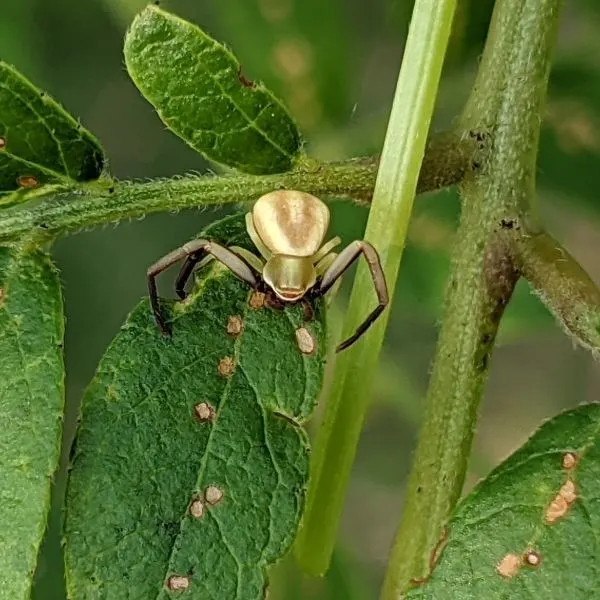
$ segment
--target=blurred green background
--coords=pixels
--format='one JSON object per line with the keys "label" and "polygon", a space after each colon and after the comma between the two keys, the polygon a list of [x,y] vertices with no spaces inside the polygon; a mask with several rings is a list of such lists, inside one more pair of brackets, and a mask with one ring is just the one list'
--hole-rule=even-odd
{"label": "blurred green background", "polygon": [[[309,151],[323,160],[377,153],[381,146],[412,5],[411,0],[166,0],[162,6],[194,21],[233,49],[249,78],[263,80],[285,100],[305,134]],[[376,388],[352,477],[333,567],[325,580],[304,579],[288,559],[274,573],[271,600],[376,598],[400,510],[404,483],[421,410],[442,309],[443,288],[448,266],[448,252],[459,213],[455,191],[445,191],[418,199]],[[110,159],[110,170],[117,178],[140,179],[207,170],[207,163],[167,131],[127,77],[121,53],[123,35],[134,13],[146,3],[138,0],[3,0],[0,10],[0,56],[57,98],[100,138]],[[600,282],[600,201],[596,185],[600,171],[600,3],[596,0],[569,0],[563,14],[542,137],[539,168],[539,206],[548,227]],[[103,351],[135,303],[145,294],[145,269],[155,259],[192,236],[222,211],[194,211],[159,216],[83,233],[58,241],[53,252],[62,272],[67,312],[66,356],[68,377],[67,445],[71,438],[81,395]],[[574,347],[523,282],[505,317],[477,432],[468,488],[524,440],[542,420],[575,403],[598,400],[600,371],[587,353]],[[481,53],[493,0],[460,1],[433,128],[437,130],[450,126],[467,96]],[[56,478],[54,510],[38,571],[35,595],[36,600],[63,600],[59,523],[65,470]],[[333,201],[333,229],[347,241],[362,235],[367,210]]]}

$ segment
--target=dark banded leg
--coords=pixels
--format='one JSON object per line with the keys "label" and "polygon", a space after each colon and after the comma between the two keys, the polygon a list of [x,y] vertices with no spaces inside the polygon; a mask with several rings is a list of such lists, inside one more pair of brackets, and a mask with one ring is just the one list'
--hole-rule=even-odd
{"label": "dark banded leg", "polygon": [[366,259],[373,281],[378,300],[378,305],[366,318],[353,335],[338,345],[336,352],[340,352],[354,343],[371,326],[388,304],[389,299],[386,281],[377,252],[373,246],[365,241],[354,241],[341,251],[325,272],[316,289],[316,295],[324,295],[336,282],[343,274],[362,254]]}
{"label": "dark banded leg", "polygon": [[200,239],[188,243],[168,254],[152,265],[147,272],[147,282],[150,301],[153,313],[158,326],[163,334],[170,333],[160,309],[159,301],[156,284],[156,276],[184,258],[194,257],[191,266],[184,263],[185,279],[180,272],[178,283],[182,281],[184,286],[196,263],[206,256],[210,255],[230,269],[236,276],[255,288],[257,284],[257,280],[252,270],[247,263],[229,249],[214,242],[204,239]]}

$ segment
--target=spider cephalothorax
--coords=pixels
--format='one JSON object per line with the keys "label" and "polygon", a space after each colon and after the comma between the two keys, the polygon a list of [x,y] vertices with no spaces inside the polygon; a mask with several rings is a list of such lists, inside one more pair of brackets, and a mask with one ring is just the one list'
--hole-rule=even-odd
{"label": "spider cephalothorax", "polygon": [[259,198],[246,216],[247,231],[261,257],[245,249],[235,246],[228,248],[207,239],[194,240],[165,256],[149,268],[147,273],[150,298],[156,321],[163,332],[169,333],[160,311],[155,277],[177,261],[187,258],[176,282],[176,291],[180,298],[185,298],[185,285],[195,266],[209,256],[220,261],[242,280],[255,288],[263,282],[282,302],[298,302],[310,292],[313,296],[321,296],[327,293],[346,270],[361,254],[365,257],[373,279],[379,303],[353,335],[338,346],[339,351],[349,346],[360,337],[375,320],[388,303],[387,287],[378,256],[372,245],[364,241],[354,241],[338,254],[331,251],[342,242],[337,236],[323,245],[329,224],[329,210],[321,200],[307,193],[296,191],[274,191]]}

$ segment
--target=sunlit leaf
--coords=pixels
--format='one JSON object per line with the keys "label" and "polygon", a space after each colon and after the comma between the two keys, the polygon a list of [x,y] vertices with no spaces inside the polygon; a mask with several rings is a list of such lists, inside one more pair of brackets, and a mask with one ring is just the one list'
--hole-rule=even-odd
{"label": "sunlit leaf", "polygon": [[[258,305],[252,292],[223,267],[214,263],[200,274],[193,294],[184,303],[170,304],[173,335],[167,339],[158,332],[146,300],[136,307],[107,351],[83,401],[82,425],[77,439],[67,501],[66,552],[69,597],[75,600],[96,598],[129,599],[167,598],[179,586],[181,598],[244,600],[262,599],[266,568],[286,552],[296,534],[308,479],[308,441],[301,425],[312,412],[321,386],[325,340],[322,306],[318,302],[312,320],[305,322],[301,305],[282,310]],[[239,215],[210,227],[203,236],[252,248]],[[312,354],[301,354],[294,331],[301,327],[307,328],[316,346]]]}
{"label": "sunlit leaf", "polygon": [[438,561],[428,582],[417,586],[407,595],[408,599],[446,600],[450,598],[458,600],[514,600],[538,598],[546,600],[588,600],[597,596],[599,583],[598,567],[600,563],[598,541],[600,534],[600,405],[592,404],[564,413],[546,424],[520,449],[489,475],[458,507],[448,526],[448,536]]}
{"label": "sunlit leaf", "polygon": [[28,598],[37,561],[38,550],[44,533],[49,508],[52,477],[58,466],[64,396],[64,372],[62,346],[64,328],[61,291],[57,272],[47,255],[39,251],[30,254],[2,248],[0,252],[0,415],[2,426],[0,441],[0,568],[1,574],[0,599],[12,600]]}
{"label": "sunlit leaf", "polygon": [[191,146],[211,160],[253,174],[282,172],[290,169],[300,151],[300,136],[292,119],[281,103],[264,86],[247,81],[242,75],[238,61],[225,47],[208,36],[198,27],[155,6],[149,6],[136,17],[127,35],[124,52],[129,74],[143,95],[151,102],[166,125]]}

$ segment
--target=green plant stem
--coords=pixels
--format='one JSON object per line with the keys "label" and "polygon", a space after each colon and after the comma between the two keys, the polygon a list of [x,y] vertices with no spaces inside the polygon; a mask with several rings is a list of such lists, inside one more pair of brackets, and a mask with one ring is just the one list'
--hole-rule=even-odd
{"label": "green plant stem", "polygon": [[524,233],[519,237],[518,246],[519,268],[534,290],[570,336],[578,343],[596,355],[600,356],[600,290],[580,264],[562,247],[560,243],[547,233],[542,232],[534,235]]}
{"label": "green plant stem", "polygon": [[[230,203],[249,202],[274,189],[296,189],[322,196],[346,197],[362,203],[368,203],[372,197],[378,165],[375,158],[336,163],[323,163],[308,159],[297,169],[283,174],[262,176],[235,174],[227,176],[189,176],[145,183],[129,182],[100,182],[87,187],[79,187],[70,195],[64,194],[53,199],[41,199],[35,206],[23,205],[0,211],[0,245],[15,243],[25,238],[31,245],[38,245],[59,236],[96,226],[144,216],[154,213]],[[477,140],[459,132],[445,132],[431,139],[419,180],[418,192],[426,192],[457,183],[472,169],[473,163],[480,164],[483,149]]]}
{"label": "green plant stem", "polygon": [[531,205],[534,195],[538,140],[560,0],[497,0],[488,39],[474,88],[461,120],[461,126],[468,129],[490,131],[492,137],[490,153],[481,175],[466,178],[462,186],[463,208],[446,296],[445,313],[426,401],[426,409],[407,487],[405,501],[382,593],[381,600],[397,600],[413,584],[426,578],[430,572],[432,555],[462,489],[479,405],[488,371],[489,359],[500,319],[518,278],[518,269],[513,261],[515,229],[526,221],[533,229],[537,228]]}
{"label": "green plant stem", "polygon": [[[394,291],[430,122],[456,4],[456,0],[417,0],[414,10],[385,140],[365,237],[374,244],[379,252],[391,296]],[[295,549],[297,558],[304,569],[311,574],[323,574],[328,567],[333,549],[347,484],[360,432],[373,387],[373,379],[390,311],[388,308],[359,343],[338,355],[322,424],[317,435],[311,468],[311,479],[304,518]],[[354,331],[375,304],[372,281],[365,266],[361,264],[358,269],[344,325],[344,336]]]}

